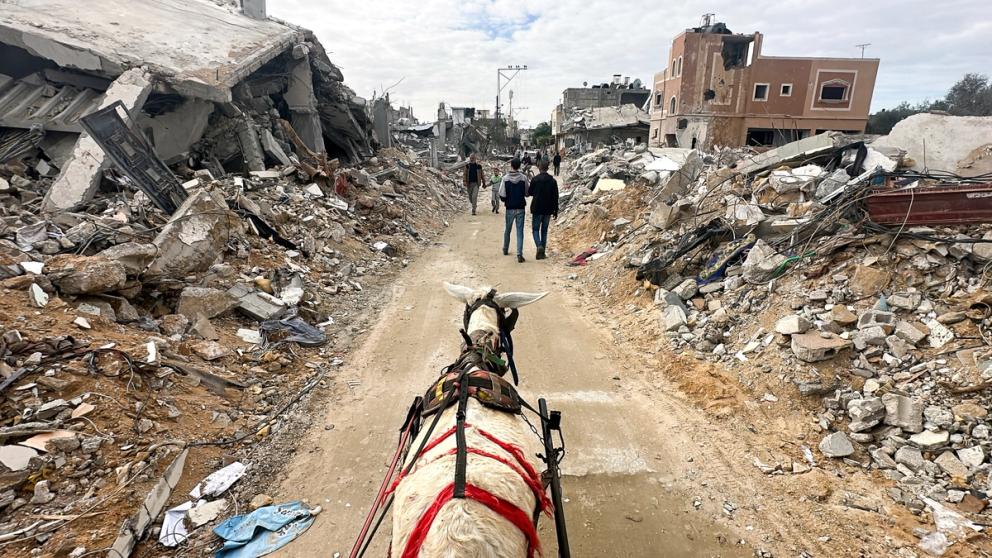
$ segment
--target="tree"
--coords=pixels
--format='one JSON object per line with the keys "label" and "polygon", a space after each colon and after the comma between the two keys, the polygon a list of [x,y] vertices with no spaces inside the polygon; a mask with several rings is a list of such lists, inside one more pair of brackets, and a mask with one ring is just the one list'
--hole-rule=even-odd
{"label": "tree", "polygon": [[928,99],[914,105],[904,101],[892,109],[884,109],[870,115],[866,130],[868,134],[888,134],[899,121],[918,113],[930,111],[945,111],[957,116],[992,116],[992,83],[986,75],[969,73],[951,87],[944,99],[932,101]]}
{"label": "tree", "polygon": [[889,133],[896,123],[908,117],[921,111],[917,107],[911,106],[908,102],[904,101],[892,109],[883,109],[869,116],[866,133],[884,135]]}
{"label": "tree", "polygon": [[540,122],[534,129],[532,140],[534,144],[540,147],[544,147],[553,143],[553,139],[551,127],[548,122]]}
{"label": "tree", "polygon": [[992,84],[987,76],[981,74],[969,73],[951,87],[945,99],[948,106],[948,112],[954,115],[963,116],[992,116]]}

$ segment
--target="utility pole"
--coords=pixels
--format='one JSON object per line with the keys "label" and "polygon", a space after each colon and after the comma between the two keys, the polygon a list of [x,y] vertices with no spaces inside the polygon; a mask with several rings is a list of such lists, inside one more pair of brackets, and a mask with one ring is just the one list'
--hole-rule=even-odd
{"label": "utility pole", "polygon": [[[494,119],[497,129],[500,127],[501,111],[501,92],[520,72],[528,69],[528,65],[508,65],[497,70],[497,93]],[[502,83],[505,78],[506,82]]]}
{"label": "utility pole", "polygon": [[864,44],[859,44],[855,45],[855,48],[861,48],[861,56],[862,60],[864,58],[865,50],[867,46],[871,46],[871,43],[862,43]]}

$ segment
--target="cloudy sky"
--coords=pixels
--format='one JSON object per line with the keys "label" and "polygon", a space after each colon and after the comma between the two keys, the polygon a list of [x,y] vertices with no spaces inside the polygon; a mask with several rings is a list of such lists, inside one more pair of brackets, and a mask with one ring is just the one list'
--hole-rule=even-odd
{"label": "cloudy sky", "polygon": [[412,105],[418,118],[431,121],[438,102],[491,109],[495,102],[497,67],[509,65],[529,65],[506,89],[513,89],[516,118],[531,126],[548,119],[564,88],[608,81],[615,72],[650,83],[653,74],[663,69],[672,38],[686,28],[698,25],[704,12],[712,12],[735,33],[764,32],[763,54],[776,56],[861,56],[856,44],[871,43],[865,55],[882,59],[872,109],[888,108],[904,100],[914,101],[942,97],[950,86],[966,72],[992,73],[992,14],[988,0],[865,0],[850,2],[831,0],[734,0],[643,2],[591,0],[268,0],[269,15],[313,29],[335,63],[342,68],[347,83],[365,98],[388,87],[394,101]]}

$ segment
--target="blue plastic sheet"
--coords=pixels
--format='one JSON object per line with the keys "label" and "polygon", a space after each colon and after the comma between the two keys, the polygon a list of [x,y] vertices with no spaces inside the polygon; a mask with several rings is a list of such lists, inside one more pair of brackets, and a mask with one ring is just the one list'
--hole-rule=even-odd
{"label": "blue plastic sheet", "polygon": [[212,530],[225,541],[223,547],[216,553],[215,558],[253,558],[263,556],[282,548],[308,529],[315,519],[314,511],[307,507],[300,500],[287,503],[263,507],[245,515],[234,516],[226,520]]}

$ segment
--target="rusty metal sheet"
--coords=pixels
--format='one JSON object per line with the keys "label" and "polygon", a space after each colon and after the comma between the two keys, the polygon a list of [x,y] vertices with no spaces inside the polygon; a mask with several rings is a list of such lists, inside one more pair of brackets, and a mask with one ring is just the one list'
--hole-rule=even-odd
{"label": "rusty metal sheet", "polygon": [[939,185],[931,187],[880,191],[867,197],[868,212],[872,221],[879,224],[892,225],[944,225],[976,223],[992,223],[992,183],[963,185]]}

